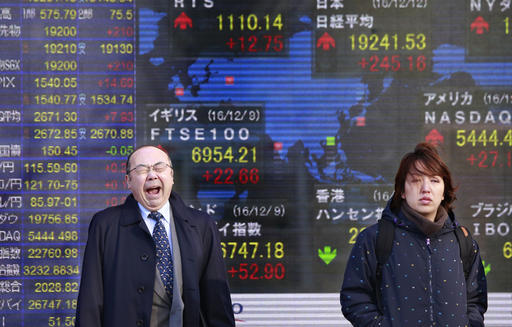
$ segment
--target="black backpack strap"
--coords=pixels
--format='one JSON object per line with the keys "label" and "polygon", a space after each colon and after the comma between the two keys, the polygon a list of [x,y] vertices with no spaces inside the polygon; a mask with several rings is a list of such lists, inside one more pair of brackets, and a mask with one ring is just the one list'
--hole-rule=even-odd
{"label": "black backpack strap", "polygon": [[382,275],[383,266],[389,258],[393,245],[394,237],[394,225],[391,221],[384,219],[380,219],[378,222],[378,230],[376,242],[376,254],[377,260],[376,277],[376,299],[378,308],[383,312],[382,297],[381,293]]}
{"label": "black backpack strap", "polygon": [[463,263],[463,268],[466,281],[470,273],[473,262],[476,255],[476,251],[473,246],[473,241],[470,233],[469,233],[468,229],[463,226],[458,226],[455,230],[455,235],[459,244],[460,252],[460,256]]}

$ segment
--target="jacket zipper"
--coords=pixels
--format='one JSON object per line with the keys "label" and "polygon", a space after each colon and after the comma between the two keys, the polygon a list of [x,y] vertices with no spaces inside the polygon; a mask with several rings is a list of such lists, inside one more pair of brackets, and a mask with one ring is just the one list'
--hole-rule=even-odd
{"label": "jacket zipper", "polygon": [[426,238],[426,244],[428,251],[427,264],[428,268],[429,280],[429,294],[430,308],[429,306],[430,311],[430,315],[431,327],[434,322],[433,311],[433,292],[432,281],[433,277],[432,270],[432,260],[431,255],[432,253],[430,245],[430,238]]}

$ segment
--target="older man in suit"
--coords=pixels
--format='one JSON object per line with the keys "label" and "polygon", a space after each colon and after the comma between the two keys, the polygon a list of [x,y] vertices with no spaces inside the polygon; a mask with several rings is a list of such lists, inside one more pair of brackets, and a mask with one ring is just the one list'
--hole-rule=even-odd
{"label": "older man in suit", "polygon": [[122,205],[108,208],[95,214],[90,224],[88,240],[85,251],[75,325],[82,327],[116,327],[139,326],[158,327],[235,326],[230,295],[215,222],[205,213],[188,207],[172,189],[174,181],[172,163],[167,153],[159,147],[143,146],[135,150],[127,159],[126,183],[132,193]]}

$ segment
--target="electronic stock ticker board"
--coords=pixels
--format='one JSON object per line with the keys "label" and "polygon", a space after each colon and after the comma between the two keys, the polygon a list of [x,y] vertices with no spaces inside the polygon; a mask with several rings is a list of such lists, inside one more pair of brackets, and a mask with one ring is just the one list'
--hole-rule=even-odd
{"label": "electronic stock ticker board", "polygon": [[[391,194],[400,158],[422,140],[438,144],[459,188],[455,214],[480,244],[490,290],[510,299],[512,288],[512,178],[512,11],[509,1],[355,0],[244,1],[224,0],[180,0],[158,1],[114,0],[0,0],[0,326],[74,326],[81,261],[90,219],[97,210],[122,203],[129,193],[124,178],[126,157],[140,144],[160,144],[170,152],[175,169],[175,189],[191,206],[207,212],[217,221],[232,294],[254,294],[262,303],[282,293],[296,299],[339,293],[347,256],[360,231],[378,220]],[[234,302],[239,326],[258,318],[242,315],[246,307],[242,297]],[[342,321],[339,304],[333,296],[334,321]],[[295,314],[305,322],[309,317]]]}

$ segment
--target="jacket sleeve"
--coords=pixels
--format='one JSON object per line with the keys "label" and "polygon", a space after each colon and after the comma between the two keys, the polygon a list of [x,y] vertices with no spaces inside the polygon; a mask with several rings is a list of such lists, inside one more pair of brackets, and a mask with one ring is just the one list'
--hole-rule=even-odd
{"label": "jacket sleeve", "polygon": [[467,313],[469,321],[471,327],[477,327],[484,326],[484,313],[486,312],[488,303],[487,300],[487,288],[485,272],[480,255],[478,244],[473,239],[473,247],[476,253],[475,259],[473,263],[472,268],[467,280]]}
{"label": "jacket sleeve", "polygon": [[230,292],[227,279],[227,275],[224,261],[222,255],[218,233],[217,225],[213,219],[208,217],[203,239],[203,245],[205,253],[205,265],[200,279],[201,305],[201,311],[207,327],[235,327],[235,321],[233,312]]}
{"label": "jacket sleeve", "polygon": [[390,322],[380,311],[377,306],[375,288],[376,255],[375,251],[376,233],[376,228],[369,227],[360,233],[348,259],[343,282],[340,294],[340,299],[343,315],[355,326],[361,327],[366,326],[391,326]]}
{"label": "jacket sleeve", "polygon": [[80,287],[78,297],[76,315],[76,326],[103,326],[103,298],[102,253],[103,246],[100,227],[97,223],[96,214],[91,221],[89,228],[88,237],[84,255]]}

